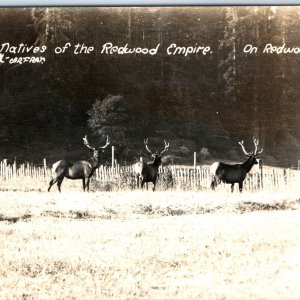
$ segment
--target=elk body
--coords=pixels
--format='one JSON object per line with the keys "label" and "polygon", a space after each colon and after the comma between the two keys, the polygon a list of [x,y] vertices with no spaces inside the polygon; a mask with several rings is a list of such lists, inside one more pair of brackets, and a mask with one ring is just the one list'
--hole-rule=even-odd
{"label": "elk body", "polygon": [[155,188],[158,176],[158,169],[162,162],[161,160],[162,156],[162,154],[168,150],[169,144],[164,141],[165,145],[164,150],[159,153],[156,151],[155,153],[149,150],[148,145],[148,140],[147,138],[144,142],[146,149],[151,155],[154,159],[155,160],[151,163],[146,163],[142,161],[137,162],[134,167],[135,172],[137,177],[138,187],[139,185],[139,180],[141,183],[141,188],[143,188],[144,184],[150,182],[154,183],[153,184],[153,191],[155,191]]}
{"label": "elk body", "polygon": [[218,183],[222,182],[224,183],[231,184],[231,192],[233,192],[235,183],[239,183],[239,191],[242,192],[244,179],[246,178],[247,173],[249,173],[254,164],[258,164],[256,157],[258,154],[262,153],[263,149],[258,150],[258,146],[259,142],[257,139],[254,139],[255,148],[253,152],[249,153],[246,151],[244,146],[243,141],[239,142],[240,145],[244,153],[248,158],[244,163],[238,164],[234,164],[232,165],[221,162],[216,162],[211,165],[210,170],[213,176],[211,184],[211,188],[214,190]]}
{"label": "elk body", "polygon": [[87,139],[87,135],[83,139],[85,146],[93,150],[93,157],[87,160],[80,160],[73,163],[69,162],[65,160],[60,160],[53,164],[52,169],[52,179],[49,184],[48,191],[49,192],[52,186],[56,183],[58,188],[59,192],[61,192],[61,185],[64,178],[66,178],[74,180],[78,179],[82,179],[83,186],[83,190],[89,191],[89,185],[90,179],[96,170],[99,166],[99,153],[100,149],[104,149],[110,144],[108,136],[105,145],[97,148],[91,147]]}

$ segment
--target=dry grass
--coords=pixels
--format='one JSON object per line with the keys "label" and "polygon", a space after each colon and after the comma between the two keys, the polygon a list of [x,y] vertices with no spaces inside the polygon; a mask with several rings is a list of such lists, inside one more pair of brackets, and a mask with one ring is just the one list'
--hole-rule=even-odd
{"label": "dry grass", "polygon": [[291,191],[271,194],[262,192],[256,193],[231,194],[226,192],[144,192],[82,193],[0,192],[0,299],[139,299],[297,299],[300,294],[299,278],[300,274],[300,231],[299,188]]}

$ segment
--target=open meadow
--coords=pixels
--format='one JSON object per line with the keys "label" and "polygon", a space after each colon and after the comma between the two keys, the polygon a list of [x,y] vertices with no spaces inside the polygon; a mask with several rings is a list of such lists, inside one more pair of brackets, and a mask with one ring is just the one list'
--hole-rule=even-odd
{"label": "open meadow", "polygon": [[299,188],[271,193],[262,191],[230,194],[229,189],[213,191],[139,191],[93,192],[89,193],[66,191],[60,194],[55,190],[49,193],[42,191],[21,192],[15,191],[1,191],[0,196],[0,299],[212,299],[295,299],[300,297],[300,207]]}

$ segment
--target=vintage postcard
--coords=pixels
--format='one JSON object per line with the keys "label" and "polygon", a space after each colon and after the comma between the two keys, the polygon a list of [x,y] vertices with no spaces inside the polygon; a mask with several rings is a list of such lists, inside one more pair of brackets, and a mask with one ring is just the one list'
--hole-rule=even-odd
{"label": "vintage postcard", "polygon": [[300,199],[300,87],[300,6],[181,6],[129,7],[32,7],[0,8],[0,275],[0,299],[296,299],[300,297],[299,275],[300,265]]}

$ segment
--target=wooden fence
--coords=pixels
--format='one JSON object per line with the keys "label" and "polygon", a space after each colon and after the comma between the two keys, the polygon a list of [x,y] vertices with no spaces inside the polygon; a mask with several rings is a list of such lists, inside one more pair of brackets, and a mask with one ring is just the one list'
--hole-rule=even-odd
{"label": "wooden fence", "polygon": [[[211,179],[211,175],[209,171],[209,166],[198,166],[195,168],[191,166],[184,166],[170,165],[172,166],[160,167],[159,172],[160,173],[157,188],[161,190],[173,189],[186,190],[205,190],[210,188]],[[40,186],[43,191],[47,186],[51,178],[51,170],[47,167],[45,163],[41,166],[35,166],[29,163],[25,163],[20,165],[15,164],[8,164],[5,160],[0,162],[0,189],[4,190],[13,188],[16,190],[21,187],[31,187]],[[300,171],[289,169],[277,168],[264,166],[264,169],[253,168],[244,181],[244,189],[252,191],[261,190],[278,190],[284,188],[290,188],[299,186],[300,180]],[[137,180],[132,166],[122,166],[118,165],[113,168],[101,165],[96,171],[93,180],[94,189],[105,190],[116,190],[137,189]],[[77,190],[81,182],[77,180],[73,181],[69,180],[69,185],[73,185]],[[225,187],[222,183],[219,188],[225,188],[229,189],[228,185]]]}

